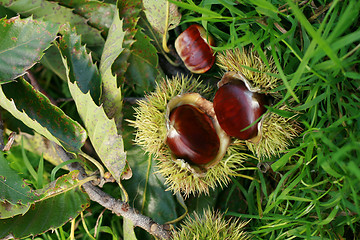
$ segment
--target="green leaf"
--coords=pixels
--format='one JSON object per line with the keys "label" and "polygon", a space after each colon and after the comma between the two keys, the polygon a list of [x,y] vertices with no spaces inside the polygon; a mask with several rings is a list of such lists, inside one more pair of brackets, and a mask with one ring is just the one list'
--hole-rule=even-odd
{"label": "green leaf", "polygon": [[159,33],[153,29],[153,28],[146,18],[145,14],[142,12],[140,15],[140,20],[139,18],[138,26],[142,28],[145,35],[146,35],[151,38],[150,39],[151,43],[154,45],[157,50],[157,52],[165,54],[164,49],[163,51],[162,40],[163,36]]}
{"label": "green leaf", "polygon": [[25,213],[29,208],[31,203],[33,203],[40,198],[39,197],[23,180],[16,171],[9,167],[9,163],[4,157],[2,152],[0,152],[0,219],[12,217],[12,216]]}
{"label": "green leaf", "polygon": [[76,27],[78,33],[82,36],[85,43],[89,46],[102,46],[104,42],[99,30],[91,27],[88,23],[86,19],[74,13],[73,13],[72,9],[62,6],[57,3],[49,1],[41,0],[19,0],[15,1],[11,0],[0,0],[0,4],[18,13],[23,16],[29,16],[33,15],[34,18],[41,18],[47,21],[50,21],[54,23],[61,24],[66,28],[66,24],[70,24],[71,27]]}
{"label": "green leaf", "polygon": [[89,90],[92,98],[98,104],[100,99],[101,81],[100,74],[97,67],[93,62],[90,54],[87,53],[85,47],[81,45],[81,36],[77,35],[74,29],[72,29],[63,36],[60,40],[59,48],[62,54],[67,60],[68,65],[70,70],[69,77],[72,82],[76,81],[83,93],[87,93]]}
{"label": "green leaf", "polygon": [[53,230],[63,225],[70,220],[76,217],[78,214],[89,206],[89,202],[88,195],[77,188],[73,189],[36,203],[32,205],[29,211],[22,216],[19,215],[5,220],[0,220],[0,238],[4,238],[10,234],[15,238],[19,238],[37,235],[49,230]]}
{"label": "green leaf", "polygon": [[250,0],[251,3],[263,9],[265,9],[273,12],[276,13],[278,12],[278,10],[272,3],[265,0]]}
{"label": "green leaf", "polygon": [[37,190],[37,193],[41,195],[41,199],[38,201],[42,201],[45,199],[56,196],[56,195],[64,193],[71,190],[76,187],[81,183],[78,179],[79,171],[75,170],[71,172],[62,176],[55,180],[55,182],[52,182],[42,189]]}
{"label": "green leaf", "polygon": [[67,81],[66,75],[66,71],[61,58],[61,55],[57,46],[53,45],[50,48],[45,51],[45,53],[40,62],[48,69],[49,69],[54,73],[61,79],[64,81]]}
{"label": "green leaf", "polygon": [[207,15],[208,17],[217,18],[222,18],[222,15],[217,12],[213,11],[209,9],[200,7],[196,5],[191,1],[191,4],[190,4],[183,2],[175,0],[170,0],[168,1],[180,7],[181,8],[186,9],[197,12],[201,14]]}
{"label": "green leaf", "polygon": [[[181,19],[181,15],[178,10],[178,8],[175,4],[171,3],[170,3],[166,0],[143,0],[143,4],[145,9],[144,11],[147,18],[152,27],[158,32],[162,34],[164,34],[166,29],[167,30],[169,30],[173,29],[179,25]],[[165,21],[165,20],[167,16],[168,14],[168,25],[165,30]]]}
{"label": "green leaf", "polygon": [[50,140],[62,146],[69,151],[74,152],[79,152],[87,137],[85,130],[76,122],[69,117],[59,108],[51,104],[47,97],[35,89],[21,77],[18,81],[2,85],[0,89],[0,105],[14,116],[20,120],[26,125],[44,136]]}
{"label": "green leaf", "polygon": [[[118,135],[116,125],[114,119],[108,119],[102,106],[97,106],[92,99],[89,92],[85,94],[80,90],[76,83],[72,83],[68,77],[68,85],[72,96],[74,100],[79,114],[83,121],[88,132],[89,137],[98,155],[107,168],[115,179],[120,182],[122,173],[125,166],[126,156],[124,151],[123,142],[121,135]],[[67,69],[67,74],[69,72],[66,61],[64,58],[64,64]]]}
{"label": "green leaf", "polygon": [[322,161],[321,166],[329,175],[336,177],[334,178],[340,178],[343,176],[337,172],[336,169],[333,168],[329,162],[323,162]]}
{"label": "green leaf", "polygon": [[269,106],[264,106],[272,112],[276,113],[276,114],[285,118],[291,118],[295,116],[293,115],[297,115],[295,113],[284,110],[280,110],[280,109]]}
{"label": "green leaf", "polygon": [[135,36],[136,42],[132,46],[131,50],[131,54],[128,60],[129,64],[126,74],[126,81],[134,88],[135,92],[142,95],[145,92],[152,91],[156,84],[156,80],[162,78],[163,74],[158,65],[158,60],[157,51],[155,47],[150,43],[150,38],[141,31],[138,31]]}
{"label": "green leaf", "polygon": [[[29,210],[30,206],[30,204],[25,205],[19,204],[10,204],[9,202],[5,201],[4,202],[0,202],[0,219],[2,219],[10,218],[17,215],[24,214]],[[1,223],[1,220],[0,221]]]}
{"label": "green leaf", "polygon": [[110,27],[117,7],[113,4],[106,3],[101,1],[97,1],[91,0],[93,1],[83,0],[55,0],[55,2],[59,2],[63,6],[69,7],[74,9],[73,12],[87,19],[89,24],[99,30],[107,33]]}
{"label": "green leaf", "polygon": [[155,161],[150,157],[139,147],[134,146],[127,151],[128,161],[133,172],[132,178],[123,183],[129,195],[130,201],[135,203],[135,208],[140,210],[145,215],[151,217],[155,221],[162,224],[177,218],[176,207],[176,198],[170,191],[166,191],[167,187],[164,183],[165,179],[158,173],[156,171]]}
{"label": "green leaf", "polygon": [[142,7],[142,0],[124,0],[122,1],[118,1],[118,6],[120,14],[123,20],[123,27],[125,34],[122,46],[123,50],[120,55],[116,60],[113,67],[114,71],[118,76],[121,83],[125,82],[125,73],[127,70],[129,64],[128,59],[131,53],[131,45],[135,42],[134,38],[136,33],[138,30],[136,27],[138,23],[139,17],[140,12]]}
{"label": "green leaf", "polygon": [[136,27],[139,19],[139,15],[142,9],[142,1],[140,0],[125,0],[121,1],[118,1],[118,6],[120,15],[123,20],[124,18],[123,27],[125,30],[126,28],[126,35],[124,43],[124,47],[130,49],[131,46],[134,41],[133,40],[134,37],[137,31]]}
{"label": "green leaf", "polygon": [[137,240],[137,238],[134,231],[134,226],[133,222],[129,219],[124,217],[123,222],[124,239],[131,240]]}
{"label": "green leaf", "polygon": [[286,165],[292,156],[298,152],[303,147],[298,147],[290,150],[275,162],[271,165],[271,167],[273,171],[277,171]]}
{"label": "green leaf", "polygon": [[115,60],[123,50],[122,46],[125,34],[122,29],[122,21],[120,20],[118,11],[116,11],[113,22],[109,31],[108,37],[105,43],[104,49],[101,57],[100,68],[100,72],[102,79],[102,92],[103,90],[101,101],[103,103],[104,109],[106,113],[109,118],[114,118],[118,129],[120,128],[120,124],[122,116],[122,102],[121,89],[117,85],[117,81],[116,77],[112,74],[112,70],[111,68]]}
{"label": "green leaf", "polygon": [[15,17],[17,16],[15,12],[14,12],[9,9],[5,8],[5,7],[0,5],[0,18],[6,17],[10,18]]}
{"label": "green leaf", "polygon": [[[256,10],[259,14],[267,16],[275,20],[275,21],[279,21],[280,23],[281,19],[277,16],[277,12],[278,12],[276,8],[274,9],[264,8],[263,5],[259,5],[259,7],[256,7]],[[272,5],[270,4],[270,6],[274,6]],[[264,1],[264,2],[268,3],[265,1]]]}
{"label": "green leaf", "polygon": [[21,19],[18,17],[8,19],[0,19],[0,83],[7,82],[25,74],[26,70],[32,67],[43,55],[43,51],[50,47],[50,43],[54,40],[59,29],[59,25],[43,21],[34,20],[30,17],[26,19]]}

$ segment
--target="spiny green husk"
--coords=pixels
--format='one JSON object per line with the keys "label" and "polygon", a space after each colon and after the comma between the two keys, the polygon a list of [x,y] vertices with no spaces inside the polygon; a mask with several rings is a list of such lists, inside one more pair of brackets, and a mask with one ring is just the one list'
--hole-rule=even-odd
{"label": "spiny green husk", "polygon": [[[268,65],[265,64],[256,51],[251,48],[247,49],[249,50],[236,48],[219,54],[217,58],[217,63],[223,70],[241,73],[258,92],[268,94],[274,98],[274,102],[280,101],[281,93],[272,91],[281,84],[280,83],[279,79],[275,77],[278,73],[276,67],[272,58],[267,59]],[[296,119],[298,114],[294,114],[293,118],[287,118],[280,116],[272,112],[270,112],[263,117],[261,131],[260,130],[261,138],[259,142],[254,143],[250,141],[245,141],[247,147],[258,159],[269,158],[273,156],[278,156],[281,152],[285,151],[290,144],[293,138],[297,137],[302,129],[300,127]],[[293,112],[290,108],[284,105],[278,109]]]}
{"label": "spiny green husk", "polygon": [[252,49],[247,50],[243,48],[242,49],[236,48],[218,54],[217,59],[217,65],[221,68],[226,71],[230,71],[241,72],[254,87],[260,89],[260,92],[269,93],[273,89],[277,87],[279,83],[279,79],[274,76],[278,73],[276,67],[272,58],[268,58],[268,65],[265,64],[260,57],[257,52]]}
{"label": "spiny green husk", "polygon": [[[264,116],[261,131],[261,139],[258,143],[254,143],[246,141],[247,148],[256,155],[259,159],[266,158],[271,158],[271,156],[278,156],[282,152],[286,150],[291,143],[292,139],[298,136],[302,129],[301,128],[296,120],[297,114],[290,118],[286,118],[278,115],[278,114],[271,112]],[[287,106],[283,106],[279,109],[282,110],[291,111]]]}
{"label": "spiny green husk", "polygon": [[202,216],[198,215],[195,211],[191,217],[188,216],[183,224],[181,224],[181,228],[173,231],[173,240],[190,240],[188,239],[205,240],[246,240],[251,238],[243,229],[247,222],[242,222],[238,219],[233,219],[225,220],[224,215],[218,212],[214,212],[213,210],[208,209],[204,211]]}
{"label": "spiny green husk", "polygon": [[164,154],[159,158],[158,167],[159,171],[166,179],[166,184],[168,185],[168,189],[175,193],[182,192],[186,198],[191,194],[200,194],[202,193],[209,194],[209,189],[214,189],[217,187],[224,187],[230,182],[230,176],[236,176],[236,172],[243,167],[242,164],[246,158],[245,150],[245,146],[238,146],[236,147],[229,147],[227,152],[223,159],[216,165],[208,170],[204,176],[200,176],[187,168],[186,164],[179,160],[175,161],[169,161],[172,156]]}
{"label": "spiny green husk", "polygon": [[146,96],[144,100],[138,101],[138,106],[135,110],[135,121],[128,121],[137,129],[135,137],[135,143],[143,147],[145,151],[158,156],[164,151],[164,143],[166,136],[166,126],[165,115],[167,103],[174,97],[181,94],[189,92],[196,92],[205,97],[210,94],[210,88],[203,84],[192,78],[181,77],[177,76],[172,79],[165,79],[158,84],[155,91]]}
{"label": "spiny green husk", "polygon": [[246,146],[241,146],[237,148],[229,148],[225,156],[219,163],[202,174],[195,172],[188,164],[181,160],[174,159],[171,154],[170,150],[165,143],[167,131],[166,128],[166,118],[165,114],[167,105],[170,100],[177,95],[189,92],[196,92],[200,94],[204,97],[210,94],[210,88],[193,79],[184,77],[175,77],[171,79],[165,79],[159,83],[155,91],[146,96],[145,99],[138,102],[139,106],[135,110],[135,120],[130,122],[136,129],[135,142],[139,145],[146,151],[154,155],[157,160],[157,165],[158,171],[165,177],[168,190],[175,192],[182,192],[186,198],[191,194],[209,193],[209,188],[213,189],[218,186],[222,187],[227,184],[230,180],[229,176],[236,174],[236,170],[240,168],[242,163],[246,157],[243,153]]}

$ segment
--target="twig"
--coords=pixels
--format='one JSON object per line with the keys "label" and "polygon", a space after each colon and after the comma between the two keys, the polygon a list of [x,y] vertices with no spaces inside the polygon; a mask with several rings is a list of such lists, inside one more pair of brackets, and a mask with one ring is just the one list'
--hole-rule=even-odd
{"label": "twig", "polygon": [[99,226],[100,220],[104,213],[107,209],[105,207],[98,217],[96,223],[94,230],[94,238],[98,237],[97,236],[98,231],[97,230]]}
{"label": "twig", "polygon": [[[129,206],[129,204],[118,199],[116,199],[101,190],[101,189],[89,182],[82,185],[84,189],[89,196],[91,200],[96,202],[118,215],[131,220],[134,225],[142,228],[151,234],[161,239],[170,239],[171,237],[170,233],[168,230],[168,225],[162,225],[157,223],[150,218],[141,214],[135,209]],[[68,165],[67,165],[70,171],[79,170],[79,181],[87,177],[87,176],[83,167],[78,163],[73,163]],[[69,161],[72,157],[67,154],[64,149],[56,144],[54,144],[57,152],[60,157],[63,161]]]}
{"label": "twig", "polygon": [[[288,7],[288,3],[287,3],[283,5],[278,8],[279,11],[282,12],[286,12],[292,8],[290,8]],[[301,2],[297,5],[301,6],[306,4],[311,0],[306,0]],[[300,1],[296,1],[294,2],[298,2]]]}
{"label": "twig", "polygon": [[2,151],[9,151],[11,148],[14,142],[16,134],[15,132],[11,132],[8,138],[8,142],[6,144],[2,149]]}
{"label": "twig", "polygon": [[275,27],[282,33],[285,34],[287,33],[287,30],[286,30],[276,22],[274,22]]}
{"label": "twig", "polygon": [[325,6],[326,7],[321,7],[318,11],[317,13],[316,13],[308,19],[310,23],[311,22],[315,20],[322,14],[330,8],[333,3],[334,2],[330,2],[330,3]]}

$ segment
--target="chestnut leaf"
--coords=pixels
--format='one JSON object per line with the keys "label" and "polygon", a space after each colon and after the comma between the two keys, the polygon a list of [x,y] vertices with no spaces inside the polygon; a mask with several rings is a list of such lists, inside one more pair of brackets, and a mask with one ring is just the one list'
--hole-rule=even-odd
{"label": "chestnut leaf", "polygon": [[139,94],[143,94],[143,92],[148,92],[154,90],[156,81],[164,76],[163,72],[161,70],[158,65],[158,59],[157,52],[156,48],[152,45],[150,41],[151,39],[140,30],[135,35],[136,42],[132,46],[131,50],[131,54],[128,60],[129,64],[125,77],[128,84],[131,85],[135,92]]}
{"label": "chestnut leaf", "polygon": [[[91,142],[100,158],[117,182],[121,181],[121,175],[125,167],[126,155],[124,151],[123,140],[121,135],[118,135],[116,125],[114,119],[109,119],[106,115],[103,106],[97,106],[92,99],[89,92],[85,94],[81,91],[76,82],[72,83],[68,76],[68,85],[72,96],[74,100],[79,114],[83,121],[89,136]],[[69,70],[65,59],[63,59],[68,74]]]}
{"label": "chestnut leaf", "polygon": [[51,103],[45,95],[35,89],[27,82],[24,79],[20,78],[15,82],[8,83],[0,86],[0,106],[12,114],[16,118],[23,122],[26,125],[47,138],[48,139],[64,147],[67,151],[74,152],[79,152],[87,137],[86,133],[80,124],[70,118],[59,108]]}
{"label": "chestnut leaf", "polygon": [[39,0],[19,0],[15,1],[11,0],[0,0],[0,4],[18,13],[22,16],[29,16],[33,15],[34,19],[41,18],[45,21],[49,21],[58,24],[62,24],[61,33],[67,28],[67,23],[70,23],[70,27],[76,27],[79,34],[82,35],[84,41],[88,47],[95,47],[104,42],[100,31],[90,26],[87,19],[80,16],[74,13],[73,9],[62,6],[57,3],[49,1]]}
{"label": "chestnut leaf", "polygon": [[[166,29],[164,28],[169,28],[166,30],[170,30],[173,29],[179,25],[181,19],[181,15],[176,5],[172,3],[168,3],[168,1],[166,0],[143,0],[143,4],[145,9],[145,13],[148,20],[154,30],[161,34],[164,34]],[[169,19],[168,20],[168,26],[165,26],[165,20],[167,16],[167,11],[169,11],[168,14]]]}
{"label": "chestnut leaf", "polygon": [[50,70],[55,74],[61,79],[64,81],[66,81],[66,75],[65,70],[58,47],[54,44],[51,47],[46,50],[44,56],[41,58],[40,63]]}
{"label": "chestnut leaf", "polygon": [[131,54],[131,47],[135,41],[134,37],[138,30],[136,27],[138,23],[139,17],[140,12],[142,7],[142,0],[124,0],[122,1],[118,1],[118,6],[120,15],[123,21],[123,29],[125,32],[125,34],[122,46],[123,50],[119,56],[114,63],[113,68],[117,75],[120,82],[125,82],[125,73],[127,70],[129,64],[128,61],[129,57]]}
{"label": "chestnut leaf", "polygon": [[150,41],[152,40],[146,35],[138,22],[145,18],[144,14],[140,14],[140,10],[142,9],[142,1],[138,0],[134,1],[126,0],[124,1],[119,1],[120,14],[124,20],[124,24],[123,26],[126,31],[123,46],[124,50],[114,64],[114,70],[119,76],[120,82],[124,82],[133,88],[134,91],[142,95],[144,91],[149,91],[153,90],[157,78],[163,75],[158,66],[158,61],[157,50]]}
{"label": "chestnut leaf", "polygon": [[59,49],[64,57],[66,58],[70,67],[70,72],[69,77],[72,82],[76,81],[83,93],[87,93],[89,90],[93,100],[98,104],[100,100],[101,78],[97,66],[93,63],[91,55],[87,53],[86,48],[81,45],[81,36],[77,35],[74,28],[65,33],[63,37],[59,41]]}
{"label": "chestnut leaf", "polygon": [[119,129],[122,116],[122,101],[121,90],[118,86],[117,82],[117,78],[112,73],[112,66],[115,60],[123,50],[123,43],[125,34],[123,30],[123,22],[120,20],[118,11],[116,11],[111,27],[110,27],[108,36],[105,43],[103,52],[101,57],[100,68],[100,72],[102,80],[102,91],[101,102],[103,103],[103,107],[106,114],[109,118],[114,118],[116,125],[117,129]]}
{"label": "chestnut leaf", "polygon": [[116,10],[116,6],[114,4],[106,3],[102,1],[75,0],[53,0],[61,4],[61,6],[65,6],[69,8],[72,8],[74,13],[83,17],[88,21],[89,25],[94,27],[99,30],[107,33],[110,27]]}
{"label": "chestnut leaf", "polygon": [[1,239],[11,234],[16,238],[21,238],[29,236],[34,236],[42,233],[46,231],[58,228],[77,216],[82,211],[86,209],[89,205],[89,199],[87,194],[82,191],[77,187],[72,187],[79,182],[76,177],[79,171],[74,171],[59,178],[54,184],[55,185],[44,189],[41,194],[43,198],[31,205],[30,209],[23,215],[18,215],[11,218],[0,220],[0,237]]}
{"label": "chestnut leaf", "polygon": [[35,193],[23,180],[16,171],[9,167],[9,163],[4,157],[2,152],[0,152],[0,219],[8,218],[18,214],[24,214],[30,208],[30,204],[34,202],[40,198]]}
{"label": "chestnut leaf", "polygon": [[0,83],[7,82],[25,74],[26,70],[32,67],[43,55],[43,51],[50,47],[50,43],[54,40],[59,29],[59,25],[44,21],[38,21],[30,17],[26,19],[20,19],[18,16],[10,19],[2,18],[0,21]]}

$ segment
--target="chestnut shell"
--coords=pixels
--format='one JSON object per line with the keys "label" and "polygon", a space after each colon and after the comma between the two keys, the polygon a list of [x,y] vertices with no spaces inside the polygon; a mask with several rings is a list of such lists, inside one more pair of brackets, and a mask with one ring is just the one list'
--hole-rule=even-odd
{"label": "chestnut shell", "polygon": [[182,160],[188,164],[196,173],[204,173],[204,170],[208,169],[216,165],[223,157],[230,142],[230,138],[221,128],[216,118],[212,103],[203,98],[198,93],[184,93],[186,94],[179,95],[170,100],[167,106],[166,119],[167,135],[165,141],[171,151],[173,156],[173,160]]}
{"label": "chestnut shell", "polygon": [[230,72],[225,74],[219,88],[216,93],[213,101],[215,113],[222,129],[229,135],[242,140],[250,140],[258,137],[260,125],[262,123],[258,122],[248,128],[247,127],[254,123],[259,118],[264,114],[266,110],[265,105],[267,101],[265,94],[258,93],[250,88],[247,82],[242,80],[243,76],[235,74]]}
{"label": "chestnut shell", "polygon": [[175,42],[175,48],[180,57],[183,61],[185,65],[191,72],[196,73],[204,73],[210,69],[213,65],[215,61],[215,56],[213,51],[210,46],[215,46],[213,38],[209,35],[207,35],[205,29],[201,26],[197,24],[193,24],[178,36]]}

